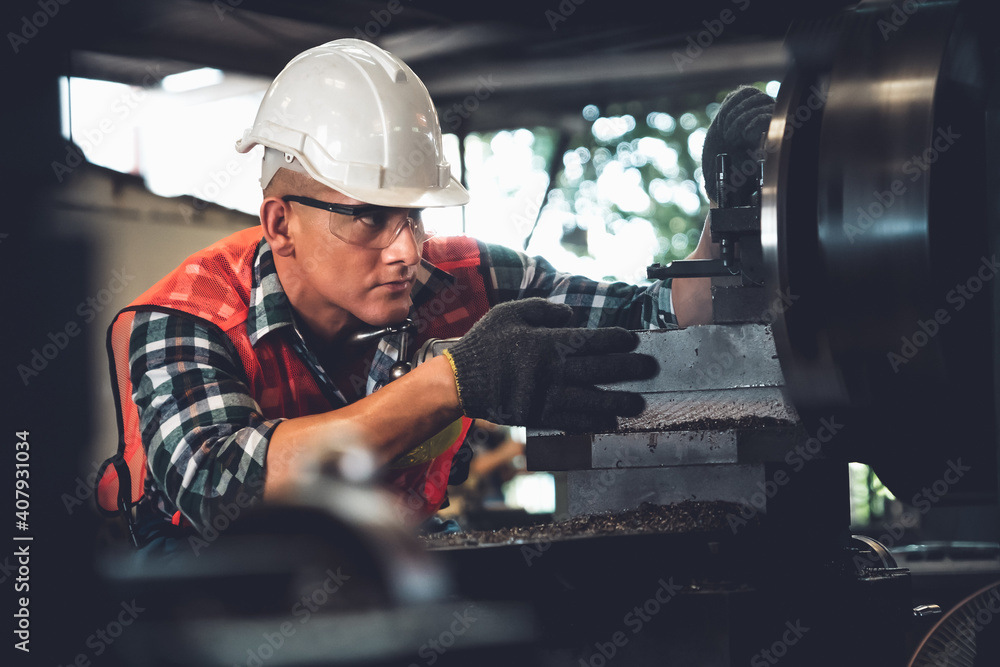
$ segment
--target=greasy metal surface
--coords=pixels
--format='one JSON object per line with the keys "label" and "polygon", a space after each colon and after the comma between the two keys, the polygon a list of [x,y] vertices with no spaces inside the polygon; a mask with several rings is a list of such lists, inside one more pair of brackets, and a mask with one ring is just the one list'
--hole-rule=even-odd
{"label": "greasy metal surface", "polygon": [[646,394],[646,409],[636,418],[620,418],[619,430],[624,432],[645,431],[704,430],[722,430],[739,427],[750,427],[787,426],[797,422],[797,415],[792,405],[786,401],[781,388],[774,387],[749,388]]}
{"label": "greasy metal surface", "polygon": [[[762,324],[738,324],[734,325],[708,325],[677,329],[640,331],[637,351],[657,358],[660,369],[656,376],[648,380],[615,383],[607,388],[641,392],[647,400],[647,413],[631,420],[621,420],[619,429],[638,430],[661,429],[684,430],[693,422],[705,416],[698,413],[693,404],[704,401],[712,402],[722,418],[746,418],[758,413],[765,417],[797,421],[794,409],[783,398],[779,389],[784,383],[770,327]],[[528,429],[529,444],[533,437],[563,435],[559,430]],[[720,391],[733,389],[753,390],[728,394]]]}
{"label": "greasy metal surface", "polygon": [[[669,505],[646,504],[634,509],[581,515],[567,520],[524,526],[506,527],[493,530],[463,531],[455,533],[439,533],[421,536],[428,549],[473,547],[481,545],[501,545],[561,541],[611,536],[618,537],[648,534],[707,533],[731,530],[728,519],[731,514],[749,513],[742,505],[724,502],[686,501]],[[757,526],[755,515],[747,524]]]}
{"label": "greasy metal surface", "polygon": [[[658,467],[737,462],[741,463],[784,462],[790,456],[796,457],[795,448],[809,446],[811,436],[801,424],[760,428],[740,428],[725,430],[675,431],[609,434],[582,434],[555,436],[537,436],[530,439],[527,451],[527,469],[534,471],[561,471],[603,468]],[[827,451],[822,449],[809,455],[817,460],[827,458]]]}
{"label": "greasy metal surface", "polygon": [[[783,380],[768,325],[746,323],[737,325],[705,325],[685,329],[641,331],[638,351],[654,356],[660,364],[660,373],[650,380],[617,384],[612,387],[642,392],[647,408],[637,417],[619,419],[616,433],[592,434],[566,434],[550,431],[528,430],[527,467],[532,470],[579,470],[597,468],[655,467],[739,462],[739,443],[748,440],[743,434],[773,430],[778,438],[791,442],[801,434],[790,429],[798,424],[798,415],[783,393]],[[769,448],[770,456],[783,456],[782,446]],[[742,460],[761,460],[759,452]]]}
{"label": "greasy metal surface", "polygon": [[712,288],[713,320],[714,324],[743,323],[750,321],[773,320],[776,309],[776,298],[774,293],[762,287],[743,285],[725,285],[725,279],[714,278]]}
{"label": "greasy metal surface", "polygon": [[673,431],[668,432],[633,433],[629,434],[596,434],[593,439],[591,464],[593,468],[655,467],[716,463],[733,463],[737,461],[737,439],[735,431],[720,432],[706,431]]}
{"label": "greasy metal surface", "polygon": [[663,505],[689,500],[708,501],[723,501],[743,503],[760,490],[759,484],[763,484],[765,471],[763,464],[722,464],[716,465],[681,466],[666,468],[632,468],[571,471],[567,472],[568,509],[570,516],[634,508],[645,502]]}
{"label": "greasy metal surface", "polygon": [[737,325],[704,325],[672,330],[638,331],[640,341],[636,351],[654,356],[660,364],[660,372],[656,377],[644,381],[616,383],[613,388],[650,393],[747,387],[780,386],[784,384],[770,327],[762,324],[741,324]]}

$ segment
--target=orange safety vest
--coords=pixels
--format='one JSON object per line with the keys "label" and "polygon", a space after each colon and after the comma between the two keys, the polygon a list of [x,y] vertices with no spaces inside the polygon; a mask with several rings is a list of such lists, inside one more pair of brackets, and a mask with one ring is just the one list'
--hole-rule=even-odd
{"label": "orange safety vest", "polygon": [[[246,325],[256,251],[263,237],[259,227],[252,227],[229,236],[194,254],[115,316],[109,328],[107,342],[112,386],[116,403],[119,434],[118,452],[99,469],[95,487],[98,508],[109,517],[120,513],[131,519],[131,508],[143,498],[147,463],[140,432],[138,410],[133,401],[128,359],[129,340],[135,312],[151,310],[197,317],[219,328],[232,341],[242,363],[247,384],[265,419],[290,418],[320,413],[335,409],[323,394],[308,367],[283,336],[264,336],[251,346]],[[468,237],[435,237],[424,243],[423,258],[455,278],[447,294],[434,295],[416,308],[417,334],[411,349],[417,349],[428,339],[462,336],[491,306],[481,266],[479,243]],[[406,506],[421,519],[434,513],[444,501],[451,463],[473,421],[463,417],[456,440],[434,459],[403,467],[393,466],[386,471],[390,485],[404,495]]]}

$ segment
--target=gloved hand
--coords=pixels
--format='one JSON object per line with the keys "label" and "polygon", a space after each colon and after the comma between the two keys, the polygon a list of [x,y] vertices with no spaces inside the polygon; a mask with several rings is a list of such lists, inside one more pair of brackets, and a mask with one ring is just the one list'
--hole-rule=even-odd
{"label": "gloved hand", "polygon": [[775,100],[765,93],[751,86],[740,86],[726,96],[706,133],[703,146],[702,165],[705,190],[713,202],[719,202],[716,166],[716,156],[721,153],[728,153],[730,160],[730,174],[726,175],[730,205],[748,205],[750,196],[755,188],[754,175],[756,160],[764,155],[758,153],[762,135],[769,127],[775,104]]}
{"label": "gloved hand", "polygon": [[635,416],[644,409],[644,401],[639,393],[596,389],[595,384],[652,377],[657,369],[655,358],[631,352],[638,343],[638,335],[621,328],[564,328],[573,313],[569,306],[550,302],[539,297],[503,303],[495,307],[462,338],[445,351],[453,367],[464,414],[469,417],[486,419],[495,423],[580,431],[605,431],[615,428],[615,416]]}

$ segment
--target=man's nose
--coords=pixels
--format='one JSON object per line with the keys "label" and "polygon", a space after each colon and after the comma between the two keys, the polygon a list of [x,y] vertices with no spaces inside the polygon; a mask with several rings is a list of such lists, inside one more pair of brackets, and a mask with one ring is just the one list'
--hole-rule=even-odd
{"label": "man's nose", "polygon": [[388,263],[401,262],[407,265],[416,264],[420,259],[422,250],[416,240],[414,231],[415,221],[407,219],[402,225],[394,240],[384,251],[383,256]]}

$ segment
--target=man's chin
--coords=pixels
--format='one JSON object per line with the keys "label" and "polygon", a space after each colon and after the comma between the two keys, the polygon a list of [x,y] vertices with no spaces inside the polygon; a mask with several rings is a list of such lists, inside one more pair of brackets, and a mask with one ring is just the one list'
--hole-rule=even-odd
{"label": "man's chin", "polygon": [[399,323],[406,319],[409,314],[409,308],[407,303],[407,307],[394,308],[390,309],[383,309],[379,312],[375,313],[367,313],[365,317],[359,318],[366,324],[372,327],[380,328]]}

